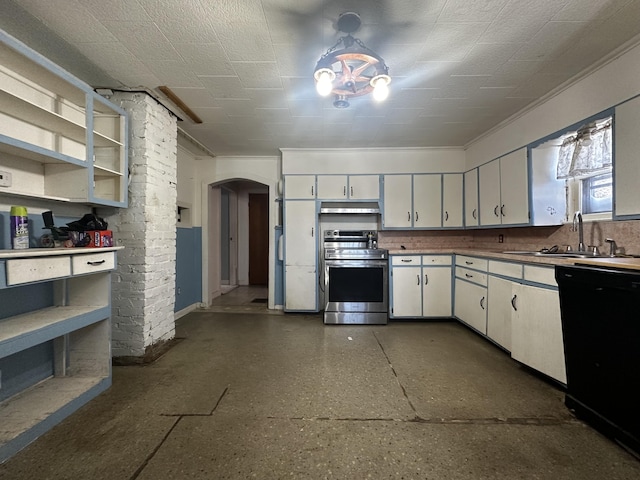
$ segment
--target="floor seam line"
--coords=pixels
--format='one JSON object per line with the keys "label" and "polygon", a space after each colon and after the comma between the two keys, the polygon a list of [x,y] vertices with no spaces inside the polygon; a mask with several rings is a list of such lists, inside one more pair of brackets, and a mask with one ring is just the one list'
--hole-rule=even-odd
{"label": "floor seam line", "polygon": [[166,433],[158,444],[151,453],[147,456],[143,462],[133,474],[130,478],[130,480],[136,480],[139,476],[156,454],[176,427],[183,417],[179,416],[169,430]]}

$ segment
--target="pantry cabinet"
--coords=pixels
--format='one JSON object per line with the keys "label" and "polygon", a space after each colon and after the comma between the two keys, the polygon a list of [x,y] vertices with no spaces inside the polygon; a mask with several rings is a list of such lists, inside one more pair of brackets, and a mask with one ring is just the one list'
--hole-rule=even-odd
{"label": "pantry cabinet", "polygon": [[111,272],[116,266],[116,251],[122,246],[94,249],[50,249],[0,250],[0,367],[1,377],[0,402],[0,462],[5,460],[110,386],[111,376],[110,318],[111,314]]}
{"label": "pantry cabinet", "polygon": [[4,32],[0,33],[0,168],[11,176],[11,184],[3,186],[3,192],[14,196],[120,207],[127,207],[127,177],[128,118],[125,111],[94,92],[92,88]]}
{"label": "pantry cabinet", "polygon": [[285,311],[317,311],[317,223],[316,204],[315,200],[285,200],[284,205],[284,214],[285,218],[284,229],[285,289]]}

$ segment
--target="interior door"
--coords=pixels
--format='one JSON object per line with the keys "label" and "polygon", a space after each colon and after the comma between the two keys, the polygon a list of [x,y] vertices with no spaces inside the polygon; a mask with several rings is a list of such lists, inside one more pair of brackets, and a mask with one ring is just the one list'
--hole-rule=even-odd
{"label": "interior door", "polygon": [[249,285],[268,285],[269,235],[268,194],[249,194]]}

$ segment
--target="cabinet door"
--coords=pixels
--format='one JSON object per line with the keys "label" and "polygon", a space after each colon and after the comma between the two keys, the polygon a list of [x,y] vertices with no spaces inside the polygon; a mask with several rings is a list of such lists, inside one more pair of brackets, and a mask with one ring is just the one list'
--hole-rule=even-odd
{"label": "cabinet door", "polygon": [[500,165],[499,160],[495,160],[479,167],[478,171],[479,179],[479,199],[480,225],[501,225],[500,208]]}
{"label": "cabinet door", "polygon": [[464,174],[464,204],[465,226],[479,226],[478,203],[478,169],[476,168],[469,171]]}
{"label": "cabinet door", "polygon": [[614,131],[615,139],[614,184],[614,216],[631,215],[636,216],[640,214],[640,190],[638,186],[640,182],[640,173],[638,169],[639,152],[637,140],[640,136],[640,97],[639,97],[615,107],[615,127]]}
{"label": "cabinet door", "polygon": [[452,288],[451,267],[423,267],[422,272],[423,294],[422,293],[423,303],[423,316],[428,317],[450,317],[452,313]]}
{"label": "cabinet door", "polygon": [[514,301],[515,309],[512,316],[512,335],[511,354],[513,358],[561,382],[566,383],[566,373],[559,296],[558,292],[554,290],[518,284],[513,284],[513,292],[516,297]]}
{"label": "cabinet door", "polygon": [[351,199],[367,199],[376,200],[380,198],[379,189],[379,175],[354,175],[349,177],[349,187],[348,194]]}
{"label": "cabinet door", "polygon": [[411,194],[412,188],[412,180],[411,175],[384,175],[384,194],[383,223],[385,228],[410,228],[412,225],[412,198]]}
{"label": "cabinet door", "polygon": [[293,200],[285,201],[285,216],[284,229],[285,251],[285,261],[286,265],[316,265],[316,242],[317,234],[315,201]]}
{"label": "cabinet door", "polygon": [[511,320],[513,307],[512,306],[512,282],[493,276],[489,276],[488,281],[487,325],[487,336],[510,352],[511,349]]}
{"label": "cabinet door", "polygon": [[443,174],[443,194],[442,227],[461,227],[463,224],[463,174]]}
{"label": "cabinet door", "polygon": [[316,180],[315,175],[286,175],[284,181],[284,187],[285,185],[284,195],[285,199],[315,199],[316,195]]}
{"label": "cabinet door", "polygon": [[419,267],[393,267],[391,279],[392,283],[392,315],[394,318],[405,317],[410,317],[414,318],[422,316],[422,304],[421,289],[422,285],[421,276],[421,268]]}
{"label": "cabinet door", "polygon": [[317,311],[317,306],[316,297],[318,278],[317,271],[314,266],[297,266],[287,265],[285,268],[285,309],[289,311]]}
{"label": "cabinet door", "polygon": [[414,220],[413,224],[414,228],[442,227],[442,176],[439,174],[420,174],[413,177],[413,202]]}
{"label": "cabinet door", "polygon": [[347,177],[344,175],[317,175],[317,199],[327,199],[342,200],[347,198]]}
{"label": "cabinet door", "polygon": [[529,224],[529,193],[527,149],[523,148],[505,156],[500,159],[500,181],[501,203],[500,210],[502,224]]}
{"label": "cabinet door", "polygon": [[456,317],[473,328],[484,335],[486,335],[486,303],[487,289],[483,286],[456,279],[455,284],[455,292],[454,313]]}

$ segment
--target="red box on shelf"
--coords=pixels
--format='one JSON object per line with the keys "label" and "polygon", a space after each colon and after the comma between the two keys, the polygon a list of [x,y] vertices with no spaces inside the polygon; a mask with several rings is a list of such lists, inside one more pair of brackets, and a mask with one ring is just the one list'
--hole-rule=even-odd
{"label": "red box on shelf", "polygon": [[90,237],[89,244],[85,246],[92,248],[103,247],[109,247],[113,246],[113,235],[111,230],[102,230],[98,231],[88,231],[84,233]]}

